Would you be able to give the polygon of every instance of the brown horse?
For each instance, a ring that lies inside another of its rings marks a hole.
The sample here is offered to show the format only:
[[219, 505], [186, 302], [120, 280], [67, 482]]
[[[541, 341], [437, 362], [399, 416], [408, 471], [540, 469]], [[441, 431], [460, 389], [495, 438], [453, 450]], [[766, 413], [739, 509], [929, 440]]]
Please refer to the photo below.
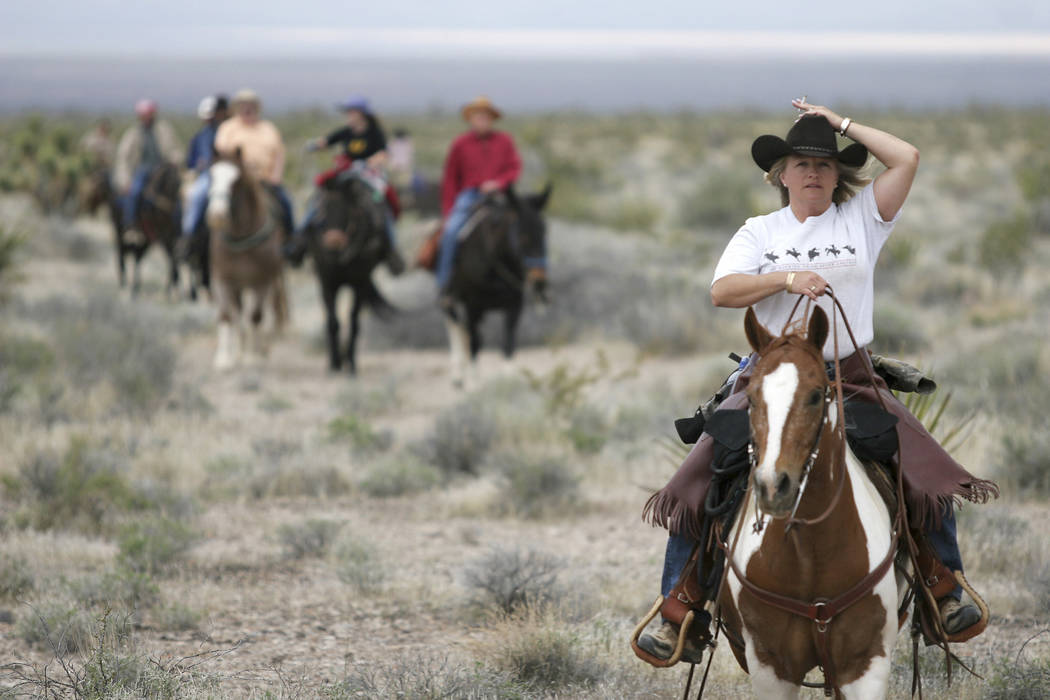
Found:
[[126, 257], [131, 254], [134, 263], [131, 292], [136, 295], [141, 286], [140, 263], [152, 244], [156, 243], [164, 249], [169, 263], [168, 293], [175, 291], [179, 283], [179, 271], [174, 251], [180, 228], [179, 194], [180, 180], [177, 168], [171, 164], [165, 164], [153, 170], [150, 174], [132, 227], [137, 235], [132, 235], [125, 226], [120, 196], [113, 187], [109, 170], [99, 168], [89, 175], [82, 200], [84, 209], [90, 214], [94, 214], [100, 206], [106, 206], [113, 227], [119, 284], [123, 289], [127, 284]]
[[815, 308], [805, 335], [796, 332], [775, 338], [759, 324], [750, 308], [744, 321], [748, 340], [759, 357], [749, 384], [752, 476], [753, 485], [727, 539], [730, 556], [729, 570], [719, 600], [731, 646], [741, 666], [750, 673], [754, 692], [760, 698], [795, 698], [811, 668], [823, 668], [826, 688], [845, 698], [885, 697], [898, 627], [898, 605], [906, 584], [894, 570], [899, 520], [894, 518], [862, 465], [846, 444], [840, 402], [828, 377], [821, 350], [828, 335], [828, 320], [823, 310]]
[[241, 323], [243, 298], [247, 291], [253, 296], [250, 314], [249, 359], [265, 357], [267, 346], [262, 331], [264, 309], [271, 303], [274, 311], [274, 328], [279, 331], [287, 321], [288, 309], [283, 274], [282, 241], [286, 233], [282, 228], [274, 199], [246, 169], [239, 157], [231, 160], [219, 160], [211, 166], [211, 184], [206, 215], [211, 234], [210, 249], [213, 296], [219, 312], [218, 343], [214, 364], [217, 369], [224, 370], [232, 367], [238, 362], [243, 330]]

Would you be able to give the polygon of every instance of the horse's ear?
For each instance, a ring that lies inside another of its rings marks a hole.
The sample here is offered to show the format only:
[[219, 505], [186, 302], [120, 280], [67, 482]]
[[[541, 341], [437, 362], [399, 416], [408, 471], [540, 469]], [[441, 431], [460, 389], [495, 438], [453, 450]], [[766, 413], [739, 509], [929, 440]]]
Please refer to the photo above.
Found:
[[811, 316], [807, 333], [807, 339], [815, 345], [818, 351], [822, 352], [829, 330], [829, 324], [827, 316], [824, 310], [820, 307], [816, 306]]
[[761, 352], [773, 339], [772, 335], [757, 320], [753, 307], [749, 306], [746, 313], [745, 320], [745, 330], [746, 336], [752, 348], [756, 352]]
[[541, 192], [531, 195], [526, 198], [527, 200], [534, 210], [538, 212], [543, 210], [547, 204], [552, 190], [552, 183], [549, 181]]

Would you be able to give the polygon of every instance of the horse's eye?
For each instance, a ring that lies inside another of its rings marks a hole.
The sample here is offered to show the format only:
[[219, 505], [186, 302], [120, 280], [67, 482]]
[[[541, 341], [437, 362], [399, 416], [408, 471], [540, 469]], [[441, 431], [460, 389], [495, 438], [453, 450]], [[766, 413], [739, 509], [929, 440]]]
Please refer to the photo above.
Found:
[[811, 406], [815, 406], [819, 404], [822, 397], [822, 393], [818, 390], [813, 390], [809, 396], [807, 401], [807, 405]]

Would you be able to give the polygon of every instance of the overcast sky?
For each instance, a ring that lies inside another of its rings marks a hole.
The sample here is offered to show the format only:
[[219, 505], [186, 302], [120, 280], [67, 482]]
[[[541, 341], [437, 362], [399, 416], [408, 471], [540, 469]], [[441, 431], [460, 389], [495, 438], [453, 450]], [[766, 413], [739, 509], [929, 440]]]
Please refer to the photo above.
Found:
[[0, 5], [0, 54], [65, 55], [76, 54], [189, 56], [450, 55], [564, 56], [605, 58], [638, 55], [686, 55], [707, 52], [787, 52], [793, 54], [889, 53], [1005, 55], [1050, 55], [1050, 2], [1028, 0], [964, 3], [954, 0], [884, 0], [874, 3], [816, 0], [806, 3], [764, 0], [731, 3], [690, 0], [604, 0], [596, 3], [565, 0], [492, 0], [488, 2], [425, 0], [350, 2], [335, 0], [1, 0]]

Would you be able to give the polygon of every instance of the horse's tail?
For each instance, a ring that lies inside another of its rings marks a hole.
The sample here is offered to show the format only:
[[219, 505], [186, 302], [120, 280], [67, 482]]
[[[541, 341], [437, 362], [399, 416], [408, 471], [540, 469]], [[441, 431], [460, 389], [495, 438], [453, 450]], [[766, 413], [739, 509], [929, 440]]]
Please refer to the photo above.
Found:
[[275, 331], [280, 334], [289, 321], [290, 314], [285, 277], [283, 268], [275, 278], [274, 284], [273, 303], [275, 318]]
[[399, 310], [389, 302], [385, 298], [376, 286], [371, 278], [368, 278], [360, 284], [354, 286], [354, 291], [361, 303], [368, 307], [378, 317], [383, 320], [387, 320], [393, 317]]

